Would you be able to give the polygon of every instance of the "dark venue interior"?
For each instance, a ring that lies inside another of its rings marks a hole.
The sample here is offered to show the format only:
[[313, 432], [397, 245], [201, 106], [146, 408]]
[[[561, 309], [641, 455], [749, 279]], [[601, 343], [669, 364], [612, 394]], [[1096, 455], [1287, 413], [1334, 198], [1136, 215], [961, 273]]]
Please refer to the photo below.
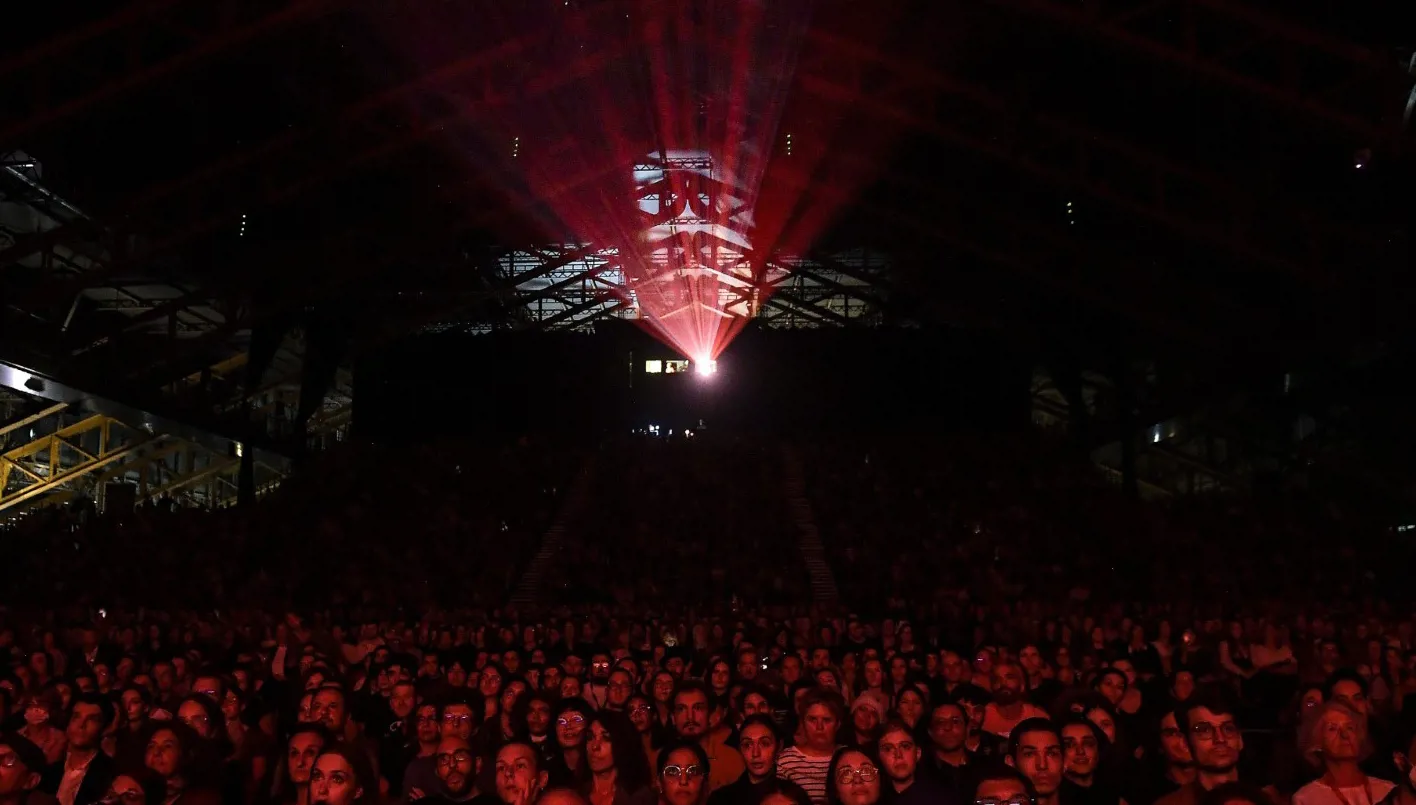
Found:
[[1416, 805], [1416, 438], [1410, 403], [1416, 366], [1416, 2], [1286, 0], [95, 0], [5, 5], [0, 56], [0, 805]]
[[646, 361], [675, 361], [681, 356], [634, 326], [600, 327], [596, 333], [429, 336], [409, 340], [368, 359], [358, 367], [360, 395], [353, 423], [365, 439], [394, 444], [410, 440], [406, 425], [430, 411], [457, 411], [460, 433], [500, 437], [545, 433], [597, 442], [612, 432], [644, 429], [651, 423], [682, 430], [702, 421], [707, 428], [735, 433], [806, 438], [822, 432], [1019, 431], [1030, 428], [1030, 366], [990, 334], [935, 330], [787, 331], [750, 327], [738, 338], [713, 375], [647, 373]]

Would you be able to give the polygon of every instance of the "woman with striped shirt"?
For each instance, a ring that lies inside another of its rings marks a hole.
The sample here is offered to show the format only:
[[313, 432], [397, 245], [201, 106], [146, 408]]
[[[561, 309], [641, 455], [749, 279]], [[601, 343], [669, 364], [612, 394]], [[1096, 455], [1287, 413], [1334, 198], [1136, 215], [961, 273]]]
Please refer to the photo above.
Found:
[[794, 782], [806, 791], [815, 805], [821, 805], [827, 801], [829, 767], [837, 746], [837, 734], [845, 714], [845, 702], [839, 693], [823, 688], [816, 688], [802, 696], [798, 707], [799, 729], [796, 745], [783, 750], [778, 759], [778, 777]]

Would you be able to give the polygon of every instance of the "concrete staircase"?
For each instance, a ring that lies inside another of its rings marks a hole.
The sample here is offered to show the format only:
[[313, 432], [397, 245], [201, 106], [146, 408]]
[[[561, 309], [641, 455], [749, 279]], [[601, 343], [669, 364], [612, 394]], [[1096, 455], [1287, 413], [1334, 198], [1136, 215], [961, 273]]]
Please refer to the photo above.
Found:
[[595, 474], [595, 458], [592, 454], [587, 460], [571, 483], [557, 517], [544, 533], [539, 549], [528, 565], [508, 602], [519, 609], [533, 608], [538, 604], [543, 580], [547, 571], [557, 559], [562, 547], [565, 530], [581, 512], [590, 498]]
[[791, 519], [797, 530], [797, 543], [803, 559], [815, 603], [829, 605], [835, 604], [839, 596], [834, 576], [827, 561], [811, 505], [806, 495], [804, 476], [800, 459], [794, 448], [785, 447], [783, 461], [784, 470], [783, 487]]

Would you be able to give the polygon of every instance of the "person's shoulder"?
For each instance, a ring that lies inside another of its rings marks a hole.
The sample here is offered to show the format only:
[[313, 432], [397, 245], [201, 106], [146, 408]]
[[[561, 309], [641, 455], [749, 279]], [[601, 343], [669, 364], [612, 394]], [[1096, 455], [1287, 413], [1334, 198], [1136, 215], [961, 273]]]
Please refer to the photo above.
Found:
[[1375, 777], [1370, 777], [1369, 782], [1372, 792], [1372, 796], [1374, 800], [1384, 799], [1397, 788], [1396, 784], [1387, 780]]
[[1400, 786], [1385, 780], [1380, 780], [1373, 777], [1373, 783], [1379, 782], [1390, 787], [1385, 794], [1377, 794], [1378, 789], [1374, 786], [1373, 791], [1373, 797], [1378, 801], [1373, 805], [1394, 805], [1398, 802], [1400, 795]]
[[1319, 781], [1312, 781], [1302, 786], [1296, 790], [1291, 798], [1292, 805], [1311, 805], [1318, 797], [1314, 796], [1325, 789], [1325, 786]]
[[1161, 797], [1155, 801], [1154, 805], [1187, 805], [1196, 801], [1195, 791], [1193, 785], [1184, 785], [1179, 788]]

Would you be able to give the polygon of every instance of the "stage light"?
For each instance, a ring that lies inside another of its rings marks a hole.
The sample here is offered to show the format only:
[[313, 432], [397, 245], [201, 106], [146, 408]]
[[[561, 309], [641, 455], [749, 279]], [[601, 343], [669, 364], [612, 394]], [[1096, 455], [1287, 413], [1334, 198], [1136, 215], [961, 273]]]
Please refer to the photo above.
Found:
[[694, 361], [694, 368], [696, 373], [701, 376], [708, 376], [716, 373], [717, 368], [715, 360], [705, 358]]

